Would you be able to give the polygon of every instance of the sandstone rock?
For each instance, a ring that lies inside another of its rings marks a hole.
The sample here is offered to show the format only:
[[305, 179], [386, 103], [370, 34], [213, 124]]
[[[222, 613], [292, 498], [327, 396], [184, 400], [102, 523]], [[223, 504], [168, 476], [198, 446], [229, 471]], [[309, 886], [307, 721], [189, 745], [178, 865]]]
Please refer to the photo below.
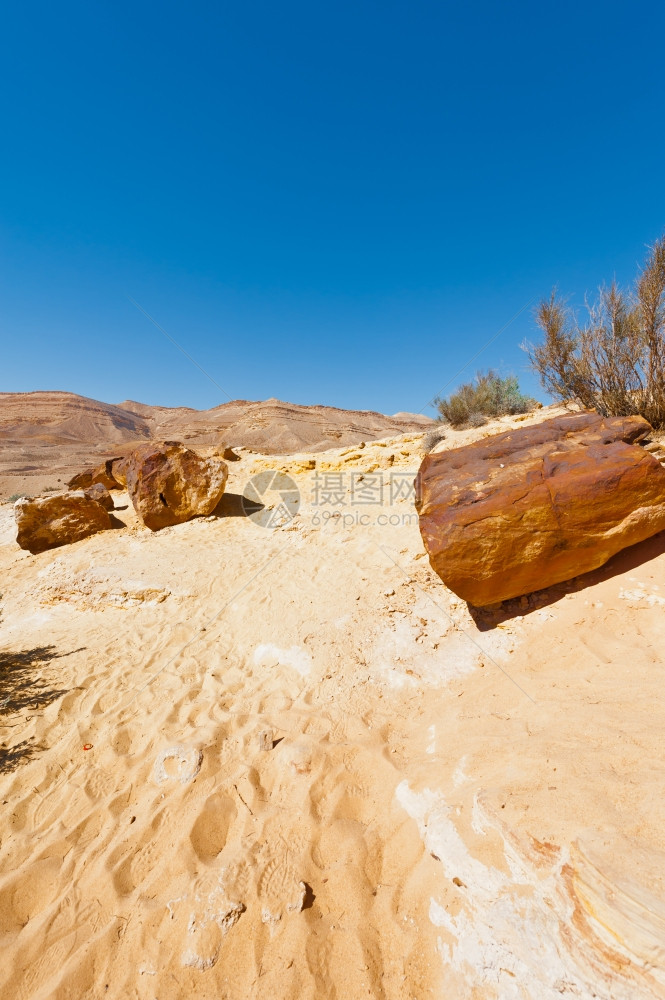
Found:
[[100, 483], [96, 483], [82, 491], [87, 497], [96, 501], [107, 511], [113, 511], [115, 507], [113, 498], [106, 487]]
[[107, 489], [122, 489], [121, 485], [114, 476], [113, 471], [114, 462], [118, 462], [119, 458], [112, 458], [106, 460], [99, 466], [85, 470], [73, 477], [67, 484], [68, 488], [71, 490], [85, 489], [95, 484], [100, 484]]
[[79, 490], [87, 488], [91, 486], [93, 481], [93, 476], [95, 472], [94, 468], [89, 468], [75, 475], [68, 481], [67, 486], [69, 490]]
[[128, 491], [137, 512], [148, 528], [155, 530], [210, 514], [218, 504], [223, 494], [228, 473], [226, 464], [218, 458], [203, 459], [178, 442], [164, 442], [140, 447], [129, 456], [125, 472]]
[[646, 439], [652, 428], [640, 417], [604, 418], [588, 411], [554, 418], [537, 425], [509, 431], [461, 448], [430, 454], [423, 460], [416, 482], [416, 506], [420, 516], [420, 531], [433, 568], [452, 591], [475, 606], [485, 606], [544, 588], [597, 568], [618, 551], [665, 529], [665, 470], [653, 456], [634, 442]]
[[111, 472], [112, 476], [120, 486], [122, 488], [126, 488], [127, 484], [127, 478], [126, 476], [130, 461], [131, 454], [126, 456], [112, 460]]
[[20, 547], [34, 554], [56, 547], [77, 541], [95, 533], [113, 527], [109, 514], [99, 502], [80, 490], [46, 497], [24, 498], [17, 501], [14, 508], [18, 530], [17, 541]]

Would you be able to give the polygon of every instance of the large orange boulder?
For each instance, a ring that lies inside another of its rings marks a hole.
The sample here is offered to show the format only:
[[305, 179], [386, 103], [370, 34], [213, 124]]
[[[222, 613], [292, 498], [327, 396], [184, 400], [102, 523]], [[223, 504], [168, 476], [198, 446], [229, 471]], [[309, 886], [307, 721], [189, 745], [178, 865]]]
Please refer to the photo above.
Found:
[[210, 514], [221, 500], [226, 483], [228, 472], [226, 464], [219, 459], [204, 459], [178, 442], [164, 442], [139, 447], [129, 457], [124, 465], [123, 474], [133, 505], [146, 526], [153, 530], [180, 523], [196, 517]]
[[427, 455], [416, 479], [416, 505], [420, 518], [420, 531], [433, 568], [450, 589], [474, 606], [484, 606], [553, 585], [599, 567], [620, 550], [665, 530], [665, 468], [637, 443], [650, 435], [652, 427], [640, 417], [603, 418], [591, 411], [556, 417], [534, 426], [512, 430], [460, 448]]
[[98, 500], [81, 492], [76, 491], [42, 497], [18, 499], [14, 507], [18, 531], [17, 540], [20, 547], [34, 554], [53, 548], [78, 541], [97, 532], [112, 528], [110, 514]]

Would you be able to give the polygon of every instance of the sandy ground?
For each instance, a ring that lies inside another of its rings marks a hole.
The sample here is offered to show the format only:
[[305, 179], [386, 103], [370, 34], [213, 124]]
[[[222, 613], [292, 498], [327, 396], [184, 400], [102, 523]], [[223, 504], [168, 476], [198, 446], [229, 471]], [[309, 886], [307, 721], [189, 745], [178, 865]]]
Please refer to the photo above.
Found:
[[[152, 534], [137, 523], [125, 495], [115, 494], [123, 527], [35, 557], [15, 545], [12, 507], [0, 505], [0, 706], [2, 727], [0, 883], [0, 995], [15, 998], [263, 998], [551, 1000], [569, 997], [627, 1000], [665, 996], [664, 714], [665, 537], [623, 552], [599, 572], [474, 617], [428, 568], [410, 496], [401, 484], [419, 464], [419, 435], [352, 450], [307, 456], [234, 462], [221, 514]], [[244, 515], [237, 497], [255, 472], [271, 469], [289, 472], [300, 491], [299, 511], [267, 527]], [[449, 435], [442, 447], [484, 434], [495, 428]], [[335, 488], [345, 503], [327, 504]], [[275, 746], [260, 749], [267, 730]]]

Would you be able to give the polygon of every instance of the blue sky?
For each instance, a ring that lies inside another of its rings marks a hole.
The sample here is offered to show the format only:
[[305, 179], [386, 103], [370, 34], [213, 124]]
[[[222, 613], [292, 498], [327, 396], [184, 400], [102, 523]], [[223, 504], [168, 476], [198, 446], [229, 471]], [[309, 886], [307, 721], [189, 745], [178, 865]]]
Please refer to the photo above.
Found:
[[[376, 2], [129, 3], [124, 1], [57, 3], [29, 2], [4, 6], [0, 48], [2, 94], [0, 318], [3, 344], [0, 390], [66, 389], [114, 403], [128, 397], [155, 404], [209, 407], [233, 398], [277, 398], [366, 409], [419, 411], [452, 378], [452, 386], [483, 366], [516, 373], [527, 390], [538, 392], [518, 344], [535, 334], [530, 305], [460, 377], [455, 373], [524, 306], [557, 284], [578, 303], [603, 280], [630, 281], [645, 249], [665, 229], [665, 142], [662, 55], [665, 8], [658, 2], [516, 3]], [[133, 298], [224, 388], [222, 393], [138, 311]]]

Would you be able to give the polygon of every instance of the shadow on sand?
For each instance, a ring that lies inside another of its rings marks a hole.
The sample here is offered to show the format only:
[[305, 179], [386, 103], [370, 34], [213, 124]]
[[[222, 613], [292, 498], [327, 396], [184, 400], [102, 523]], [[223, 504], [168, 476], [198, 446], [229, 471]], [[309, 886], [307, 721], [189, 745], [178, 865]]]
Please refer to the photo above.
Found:
[[[34, 710], [44, 707], [67, 693], [67, 689], [54, 687], [43, 676], [45, 666], [54, 660], [72, 653], [58, 653], [52, 644], [18, 652], [0, 651], [0, 727], [4, 724], [4, 716], [13, 715], [24, 710]], [[8, 748], [4, 744], [0, 745], [0, 774], [8, 773], [31, 758], [41, 748], [30, 740], [25, 740]]]
[[492, 630], [502, 623], [518, 616], [525, 617], [558, 601], [567, 594], [578, 592], [601, 582], [632, 571], [665, 553], [665, 532], [661, 532], [651, 538], [620, 551], [601, 567], [573, 579], [527, 595], [528, 599], [528, 606], [524, 607], [523, 598], [516, 598], [503, 602], [500, 608], [493, 610], [466, 605], [480, 632]]
[[247, 499], [244, 495], [229, 492], [225, 492], [222, 497], [219, 503], [212, 513], [215, 517], [247, 517], [264, 509], [264, 505]]

